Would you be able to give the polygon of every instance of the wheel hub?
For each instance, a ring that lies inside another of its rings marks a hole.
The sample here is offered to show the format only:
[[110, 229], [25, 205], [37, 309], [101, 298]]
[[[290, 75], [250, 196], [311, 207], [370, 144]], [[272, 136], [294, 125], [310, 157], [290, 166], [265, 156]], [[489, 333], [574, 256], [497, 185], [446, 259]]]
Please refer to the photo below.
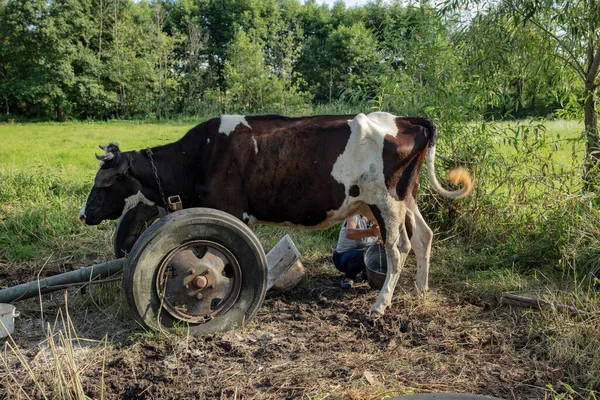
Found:
[[186, 244], [172, 251], [160, 265], [156, 281], [158, 294], [162, 300], [163, 308], [174, 317], [181, 320], [196, 323], [206, 322], [218, 314], [226, 312], [235, 302], [240, 292], [241, 286], [241, 269], [235, 257], [224, 247], [218, 243], [207, 241], [195, 241]]

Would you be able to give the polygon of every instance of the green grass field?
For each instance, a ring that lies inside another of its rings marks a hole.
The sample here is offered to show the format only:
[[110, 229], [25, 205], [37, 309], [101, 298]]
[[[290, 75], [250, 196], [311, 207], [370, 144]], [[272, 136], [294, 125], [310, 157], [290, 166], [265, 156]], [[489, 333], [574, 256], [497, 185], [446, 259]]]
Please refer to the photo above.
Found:
[[109, 122], [105, 123], [93, 122], [76, 122], [60, 124], [47, 123], [31, 124], [20, 124], [0, 126], [0, 134], [4, 141], [0, 154], [0, 165], [3, 171], [24, 172], [38, 167], [51, 169], [58, 175], [73, 177], [76, 180], [92, 178], [97, 170], [97, 163], [94, 157], [94, 152], [100, 152], [98, 145], [116, 141], [124, 150], [141, 149], [167, 143], [176, 140], [185, 134], [194, 124], [176, 125], [136, 123], [134, 122]]
[[[190, 126], [178, 126], [124, 122], [104, 123], [26, 124], [0, 126], [0, 134], [4, 142], [0, 154], [0, 212], [4, 221], [4, 229], [0, 230], [0, 259], [14, 262], [44, 258], [52, 252], [78, 251], [78, 240], [105, 240], [104, 236], [99, 237], [95, 230], [85, 228], [76, 220], [77, 212], [84, 203], [98, 168], [98, 162], [94, 156], [94, 152], [103, 153], [97, 145], [118, 142], [123, 149], [138, 149], [164, 144], [183, 136]], [[84, 246], [80, 250], [82, 256], [95, 257], [104, 253], [101, 249]]]
[[[433, 197], [427, 183], [423, 180], [421, 202], [425, 217], [436, 233], [432, 261], [432, 283], [470, 301], [496, 301], [503, 291], [531, 293], [562, 302], [566, 302], [591, 312], [600, 312], [598, 297], [585, 276], [596, 256], [600, 234], [598, 209], [590, 206], [593, 198], [579, 193], [583, 150], [580, 124], [572, 121], [546, 121], [542, 130], [535, 130], [535, 122], [524, 121], [517, 123], [490, 123], [493, 147], [483, 159], [471, 154], [478, 163], [474, 165], [478, 187], [470, 200], [453, 203]], [[116, 141], [124, 151], [161, 145], [178, 139], [195, 124], [187, 122], [164, 124], [128, 122], [78, 122], [59, 124], [17, 124], [0, 126], [0, 265], [4, 270], [2, 286], [9, 280], [11, 269], [20, 271], [20, 280], [45, 268], [52, 273], [51, 265], [67, 264], [74, 267], [111, 259], [114, 222], [105, 222], [97, 227], [86, 227], [78, 221], [78, 212], [85, 200], [98, 167], [94, 152], [99, 152], [98, 145]], [[561, 380], [569, 385], [548, 389], [549, 398], [592, 398], [600, 383], [600, 332], [597, 324], [551, 313], [529, 318], [530, 326], [543, 343], [542, 356], [568, 365]], [[308, 264], [321, 264], [333, 271], [328, 254], [338, 238], [336, 228], [320, 232], [291, 230], [280, 228], [260, 228], [257, 232], [267, 250], [284, 233], [289, 231]], [[441, 150], [452, 148], [442, 126], [440, 130]], [[467, 144], [459, 142], [464, 154], [474, 153]], [[472, 126], [465, 126], [463, 140], [468, 140]], [[574, 395], [564, 388], [574, 386]]]

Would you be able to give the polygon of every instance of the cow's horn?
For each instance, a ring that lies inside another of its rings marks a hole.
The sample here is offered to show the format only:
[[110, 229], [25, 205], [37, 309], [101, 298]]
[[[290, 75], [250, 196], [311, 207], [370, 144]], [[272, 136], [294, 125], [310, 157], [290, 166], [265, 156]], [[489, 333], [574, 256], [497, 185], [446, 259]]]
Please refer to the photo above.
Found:
[[107, 152], [107, 153], [103, 155], [99, 155], [95, 153], [96, 158], [101, 161], [108, 161], [113, 159], [114, 158], [114, 154], [111, 152]]

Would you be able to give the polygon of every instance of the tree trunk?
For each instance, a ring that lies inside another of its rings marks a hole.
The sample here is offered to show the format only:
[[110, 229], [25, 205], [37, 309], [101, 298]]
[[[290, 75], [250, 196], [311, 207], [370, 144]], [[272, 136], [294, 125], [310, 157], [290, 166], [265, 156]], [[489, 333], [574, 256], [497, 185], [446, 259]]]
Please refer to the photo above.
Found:
[[66, 119], [61, 106], [60, 104], [56, 104], [56, 121], [59, 122], [64, 122]]
[[586, 189], [591, 190], [593, 189], [594, 183], [600, 176], [600, 139], [598, 134], [597, 119], [597, 113], [596, 109], [597, 103], [597, 91], [595, 87], [591, 90], [587, 90], [584, 108], [584, 122], [586, 138], [586, 160], [584, 176], [586, 183]]

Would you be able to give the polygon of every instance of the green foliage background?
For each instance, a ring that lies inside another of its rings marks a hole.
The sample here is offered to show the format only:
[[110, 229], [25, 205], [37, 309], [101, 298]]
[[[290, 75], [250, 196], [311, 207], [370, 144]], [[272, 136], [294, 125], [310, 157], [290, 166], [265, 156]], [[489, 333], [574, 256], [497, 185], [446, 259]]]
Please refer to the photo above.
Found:
[[515, 30], [510, 20], [499, 13], [482, 13], [467, 21], [458, 14], [440, 13], [431, 2], [412, 3], [375, 1], [361, 7], [346, 8], [341, 0], [331, 8], [311, 0], [304, 3], [296, 0], [62, 0], [0, 0], [0, 99], [3, 118], [32, 118], [48, 120], [132, 118], [170, 118], [184, 115], [209, 116], [224, 112], [309, 114], [323, 104], [365, 105], [397, 113], [441, 117], [456, 105], [463, 118], [545, 115], [582, 101], [569, 97], [582, 88], [574, 73], [555, 57], [553, 43], [533, 28]]

